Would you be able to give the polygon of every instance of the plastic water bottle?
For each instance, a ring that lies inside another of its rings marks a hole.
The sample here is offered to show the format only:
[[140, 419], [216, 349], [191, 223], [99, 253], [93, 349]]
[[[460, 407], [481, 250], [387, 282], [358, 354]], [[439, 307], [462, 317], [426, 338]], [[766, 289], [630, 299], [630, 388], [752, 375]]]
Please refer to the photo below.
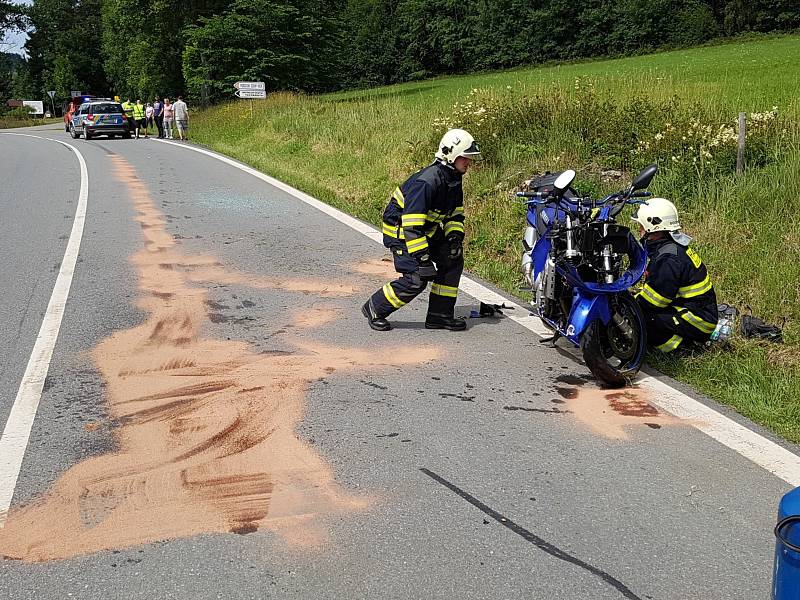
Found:
[[710, 336], [710, 341], [726, 342], [730, 339], [733, 325], [732, 319], [726, 316], [720, 316], [717, 324]]

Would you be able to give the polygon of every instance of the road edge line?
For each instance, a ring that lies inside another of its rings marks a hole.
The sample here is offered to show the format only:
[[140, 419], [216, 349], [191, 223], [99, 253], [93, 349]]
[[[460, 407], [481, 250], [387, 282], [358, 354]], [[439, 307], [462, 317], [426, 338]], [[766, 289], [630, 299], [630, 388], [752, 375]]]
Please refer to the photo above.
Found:
[[[800, 487], [800, 456], [721, 413], [650, 375], [641, 373], [637, 384], [653, 393], [649, 401], [659, 408], [677, 417], [685, 420], [700, 431], [791, 485]], [[326, 214], [377, 242], [382, 244], [382, 234], [375, 228], [301, 191], [234, 159], [200, 147], [167, 140], [153, 140], [162, 143], [187, 149], [212, 157], [252, 175]], [[482, 302], [511, 306], [516, 314], [506, 313], [507, 317], [541, 337], [550, 336], [549, 332], [537, 317], [533, 316], [528, 307], [521, 306], [511, 299], [496, 292], [464, 275], [458, 288]]]
[[0, 530], [4, 527], [13, 497], [47, 374], [59, 332], [75, 269], [83, 233], [88, 203], [88, 169], [83, 156], [77, 148], [63, 141], [35, 135], [3, 132], [2, 135], [13, 135], [47, 140], [66, 146], [76, 155], [80, 166], [81, 181], [76, 211], [69, 239], [54, 287], [23, 377], [0, 439], [0, 516]]

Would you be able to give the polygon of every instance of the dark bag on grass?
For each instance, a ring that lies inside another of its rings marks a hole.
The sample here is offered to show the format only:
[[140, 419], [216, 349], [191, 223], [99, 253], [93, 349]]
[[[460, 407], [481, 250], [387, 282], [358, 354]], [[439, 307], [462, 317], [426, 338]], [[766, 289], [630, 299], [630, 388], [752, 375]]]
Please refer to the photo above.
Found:
[[782, 330], [780, 327], [766, 323], [761, 319], [752, 315], [752, 311], [748, 305], [747, 308], [751, 314], [742, 315], [741, 320], [741, 334], [746, 338], [763, 339], [775, 343], [783, 343]]

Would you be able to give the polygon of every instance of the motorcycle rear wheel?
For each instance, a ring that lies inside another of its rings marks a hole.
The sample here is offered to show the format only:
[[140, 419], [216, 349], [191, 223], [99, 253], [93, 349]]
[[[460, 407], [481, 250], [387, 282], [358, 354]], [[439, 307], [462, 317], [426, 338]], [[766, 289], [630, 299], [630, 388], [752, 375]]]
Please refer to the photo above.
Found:
[[590, 371], [605, 385], [611, 387], [622, 387], [629, 384], [639, 371], [646, 351], [647, 340], [645, 323], [643, 313], [636, 300], [629, 294], [625, 293], [616, 297], [612, 310], [623, 318], [633, 331], [633, 340], [626, 340], [612, 320], [606, 326], [598, 319], [589, 324], [581, 339], [580, 345], [583, 357]]

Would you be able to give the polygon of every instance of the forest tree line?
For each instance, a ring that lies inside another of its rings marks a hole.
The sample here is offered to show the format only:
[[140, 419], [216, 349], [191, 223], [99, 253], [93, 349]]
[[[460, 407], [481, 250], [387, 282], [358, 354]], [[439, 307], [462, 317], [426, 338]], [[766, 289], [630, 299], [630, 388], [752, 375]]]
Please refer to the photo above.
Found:
[[214, 102], [231, 97], [233, 82], [244, 79], [266, 81], [268, 90], [324, 91], [389, 84], [435, 76], [542, 63], [547, 61], [633, 54], [665, 48], [683, 47], [747, 32], [791, 31], [800, 27], [800, 0], [455, 0], [156, 0], [135, 4], [122, 0], [38, 0], [26, 8], [0, 0], [0, 31], [21, 26], [30, 36], [25, 48], [29, 60], [21, 63], [0, 57], [0, 100], [10, 97], [46, 98], [46, 90], [56, 89], [58, 99], [68, 98], [71, 90], [142, 98], [183, 93], [196, 102]]

